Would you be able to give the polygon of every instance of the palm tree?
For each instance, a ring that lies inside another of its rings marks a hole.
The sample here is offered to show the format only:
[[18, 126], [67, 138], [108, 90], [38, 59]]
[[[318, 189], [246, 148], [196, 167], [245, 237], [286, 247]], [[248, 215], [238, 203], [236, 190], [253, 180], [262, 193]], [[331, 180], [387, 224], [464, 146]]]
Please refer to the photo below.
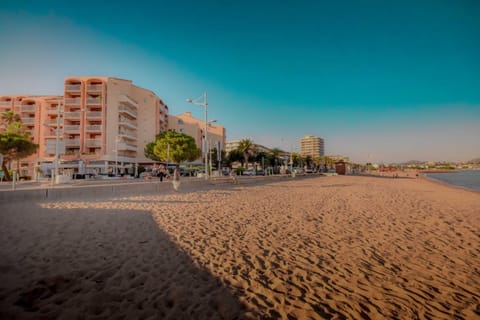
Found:
[[14, 113], [14, 112], [9, 110], [1, 113], [0, 117], [3, 123], [7, 126], [13, 123], [17, 122], [21, 122], [21, 118], [19, 114]]
[[248, 168], [248, 161], [249, 155], [251, 155], [255, 150], [255, 146], [252, 140], [248, 139], [244, 139], [242, 140], [241, 140], [237, 149], [243, 154], [245, 160], [246, 168], [247, 170]]

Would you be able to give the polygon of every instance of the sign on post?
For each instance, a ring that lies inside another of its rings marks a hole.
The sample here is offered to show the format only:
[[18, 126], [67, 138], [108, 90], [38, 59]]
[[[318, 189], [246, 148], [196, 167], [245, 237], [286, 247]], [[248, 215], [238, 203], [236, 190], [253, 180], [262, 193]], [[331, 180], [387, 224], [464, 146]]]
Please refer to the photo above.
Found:
[[58, 143], [58, 155], [62, 155], [65, 154], [65, 142], [61, 140], [60, 140], [57, 142], [56, 140], [47, 140], [46, 149], [46, 153], [51, 154], [56, 154], [56, 144]]

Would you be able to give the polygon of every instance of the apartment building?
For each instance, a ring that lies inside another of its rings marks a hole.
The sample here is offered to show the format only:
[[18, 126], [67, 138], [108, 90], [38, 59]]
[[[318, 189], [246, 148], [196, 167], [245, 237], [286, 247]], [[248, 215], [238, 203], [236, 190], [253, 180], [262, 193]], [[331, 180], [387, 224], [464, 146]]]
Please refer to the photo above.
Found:
[[34, 97], [30, 96], [0, 97], [0, 111], [11, 110], [21, 115], [23, 125], [31, 134], [33, 142], [39, 144], [38, 153], [22, 161], [22, 174], [34, 175], [36, 170], [47, 174], [52, 170], [55, 153], [55, 147], [58, 140], [61, 171], [84, 173], [109, 174], [116, 170], [120, 173], [133, 173], [137, 165], [153, 162], [144, 156], [144, 146], [154, 140], [157, 133], [168, 129], [168, 106], [151, 91], [134, 85], [128, 80], [109, 77], [70, 77], [64, 80], [64, 96], [44, 96]]
[[[45, 128], [51, 124], [43, 121], [43, 117], [53, 111], [57, 115], [57, 106], [60, 105], [63, 98], [62, 96], [38, 96], [17, 95], [13, 96], [0, 96], [0, 113], [10, 111], [19, 115], [23, 125], [23, 129], [30, 137], [31, 141], [40, 146], [36, 153], [26, 158], [21, 159], [18, 165], [20, 172], [20, 176], [27, 175], [31, 175], [38, 169], [39, 163], [43, 160], [40, 156], [40, 152], [42, 145], [42, 141], [44, 141], [49, 137], [55, 138], [56, 120], [54, 125], [47, 129]], [[0, 130], [1, 132], [7, 128], [3, 127]]]
[[303, 157], [311, 156], [313, 158], [320, 157], [324, 156], [324, 140], [321, 138], [316, 136], [308, 135], [301, 139], [301, 148], [300, 155]]
[[[202, 155], [206, 149], [203, 144], [203, 139], [205, 127], [205, 121], [192, 117], [191, 112], [187, 112], [176, 116], [171, 115], [169, 119], [169, 129], [179, 132], [182, 132], [194, 138], [197, 146], [202, 150]], [[225, 151], [226, 141], [226, 131], [224, 127], [220, 125], [213, 125], [212, 123], [208, 123], [207, 128], [207, 138], [210, 149], [216, 148], [217, 145], [220, 144], [220, 149]], [[200, 158], [195, 162], [201, 162]]]

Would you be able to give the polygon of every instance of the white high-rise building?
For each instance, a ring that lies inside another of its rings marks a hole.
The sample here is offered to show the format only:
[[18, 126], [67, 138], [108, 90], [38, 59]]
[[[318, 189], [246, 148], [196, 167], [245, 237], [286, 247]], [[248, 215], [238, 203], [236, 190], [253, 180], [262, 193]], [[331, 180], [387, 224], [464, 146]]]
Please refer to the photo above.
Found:
[[320, 157], [324, 156], [325, 152], [324, 151], [324, 139], [321, 138], [316, 136], [308, 135], [301, 139], [301, 149], [300, 153], [302, 157], [310, 156], [313, 158]]

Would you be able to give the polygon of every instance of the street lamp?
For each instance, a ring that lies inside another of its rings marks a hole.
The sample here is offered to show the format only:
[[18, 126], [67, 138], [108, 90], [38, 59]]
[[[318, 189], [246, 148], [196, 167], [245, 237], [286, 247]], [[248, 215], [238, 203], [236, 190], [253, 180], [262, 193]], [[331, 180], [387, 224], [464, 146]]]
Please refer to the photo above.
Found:
[[[211, 175], [212, 162], [211, 153], [211, 144], [210, 140], [208, 140], [207, 151], [208, 149], [209, 163], [209, 175]], [[208, 121], [208, 126], [209, 126], [213, 123], [217, 122], [217, 120], [215, 119], [213, 120]], [[217, 151], [218, 153], [218, 150]]]
[[[59, 182], [58, 176], [59, 174], [59, 165], [58, 163], [60, 151], [60, 124], [61, 126], [60, 117], [62, 104], [59, 102], [57, 106], [56, 128], [55, 130], [56, 134], [55, 143], [55, 154], [53, 162], [53, 171], [51, 175], [51, 184], [52, 186], [57, 183]], [[50, 128], [53, 126], [46, 123], [44, 123], [44, 125], [49, 127]]]
[[115, 153], [115, 172], [114, 176], [117, 177], [118, 169], [118, 144], [121, 140], [121, 137], [117, 135], [115, 139], [115, 150], [113, 150]]
[[[209, 176], [208, 171], [208, 158], [207, 149], [206, 147], [208, 139], [207, 126], [208, 126], [207, 119], [207, 108], [208, 104], [207, 99], [207, 93], [205, 92], [204, 91], [203, 95], [195, 99], [186, 99], [187, 102], [190, 103], [203, 107], [204, 107], [205, 120], [204, 139], [204, 155], [205, 161], [204, 165], [205, 173], [205, 180], [208, 180]], [[200, 102], [199, 99], [202, 98], [203, 96], [203, 101]]]

